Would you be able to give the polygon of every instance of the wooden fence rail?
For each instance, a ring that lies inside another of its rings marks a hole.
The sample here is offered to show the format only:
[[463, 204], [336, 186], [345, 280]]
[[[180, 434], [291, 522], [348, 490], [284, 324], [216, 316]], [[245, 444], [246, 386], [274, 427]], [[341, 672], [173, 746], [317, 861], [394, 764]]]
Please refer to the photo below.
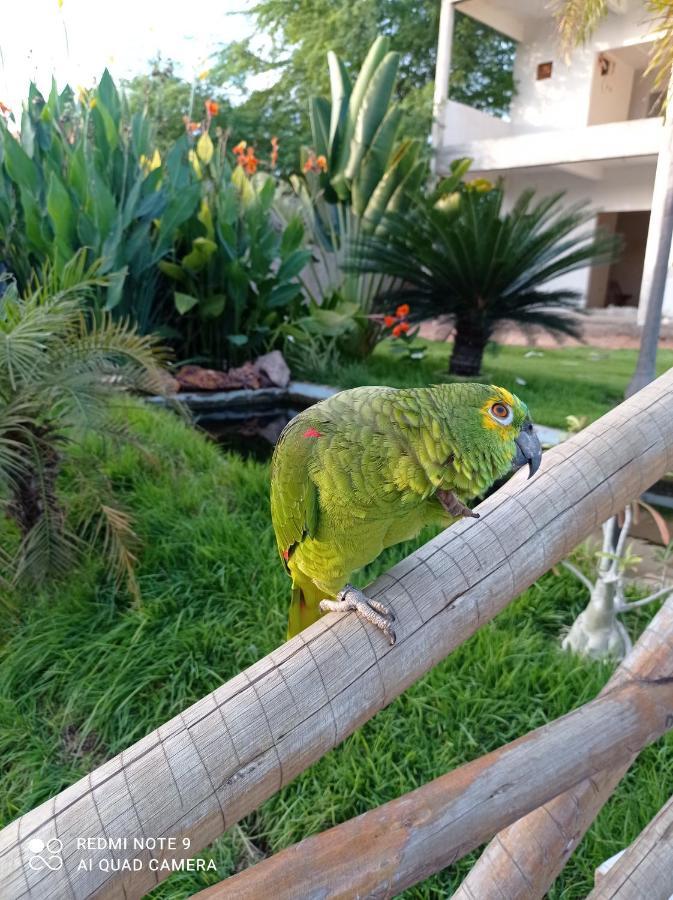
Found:
[[597, 886], [589, 895], [587, 900], [665, 900], [673, 896], [673, 798], [671, 798], [635, 840], [613, 864]]
[[[0, 881], [3, 899], [34, 898], [140, 897], [171, 873], [171, 863], [196, 853], [349, 735], [482, 626], [604, 521], [673, 467], [673, 372], [669, 372], [576, 436], [546, 454], [539, 474], [528, 483], [518, 475], [480, 506], [481, 519], [464, 521], [450, 528], [386, 573], [369, 588], [369, 593], [392, 607], [397, 615], [398, 643], [393, 647], [354, 616], [329, 615], [55, 797], [20, 818], [0, 832]], [[35, 846], [56, 839], [61, 843], [61, 866], [34, 868]], [[101, 850], [81, 840], [101, 840]], [[131, 872], [123, 863], [130, 860], [139, 867]], [[123, 844], [111, 850], [110, 840]]]
[[[617, 763], [581, 782], [498, 833], [489, 844], [453, 895], [451, 900], [482, 900], [486, 897], [496, 896], [503, 900], [535, 900], [545, 895], [588, 829], [635, 759], [634, 755], [621, 763]], [[633, 679], [673, 677], [673, 660], [671, 656], [671, 639], [673, 635], [673, 597], [658, 612], [631, 652], [614, 673], [602, 691], [602, 695]], [[666, 897], [673, 893], [673, 881]]]
[[[197, 895], [198, 900], [257, 900], [268, 895], [272, 885], [274, 900], [369, 897], [390, 898], [452, 864], [516, 817], [595, 774], [605, 766], [629, 760], [638, 751], [673, 726], [673, 678], [657, 674], [649, 679], [633, 679], [551, 723], [541, 727], [394, 800], [292, 846]], [[669, 600], [667, 614], [656, 619], [643, 643], [649, 646], [651, 634], [661, 638], [659, 662], [664, 673], [673, 671], [673, 626], [661, 634], [665, 621], [673, 625], [673, 599]], [[479, 900], [510, 895], [498, 893], [496, 872], [491, 886], [477, 896]], [[645, 890], [639, 896], [652, 896]]]

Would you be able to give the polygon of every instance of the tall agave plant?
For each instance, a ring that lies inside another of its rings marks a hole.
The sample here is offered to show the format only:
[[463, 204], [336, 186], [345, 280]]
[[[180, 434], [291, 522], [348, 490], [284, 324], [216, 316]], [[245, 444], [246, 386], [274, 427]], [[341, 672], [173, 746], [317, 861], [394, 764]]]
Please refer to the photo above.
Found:
[[389, 39], [380, 37], [372, 44], [353, 86], [343, 63], [333, 51], [328, 52], [331, 93], [331, 102], [321, 96], [312, 98], [310, 104], [310, 119], [315, 153], [326, 160], [325, 171], [319, 176], [320, 186], [328, 203], [342, 203], [351, 207], [354, 214], [363, 220], [366, 229], [374, 229], [380, 222], [383, 215], [404, 205], [406, 193], [421, 184], [425, 171], [424, 163], [419, 159], [420, 143], [411, 139], [397, 140], [402, 113], [398, 105], [392, 102], [399, 62], [399, 54], [389, 50]]
[[[317, 327], [321, 316], [316, 304], [328, 304], [330, 329], [335, 318], [344, 320], [339, 327], [357, 329], [361, 338], [351, 343], [359, 354], [366, 354], [374, 344], [377, 326], [369, 317], [375, 297], [380, 293], [386, 277], [375, 274], [346, 272], [344, 265], [351, 246], [359, 243], [362, 235], [377, 232], [385, 227], [385, 217], [396, 211], [402, 213], [407, 208], [410, 197], [423, 181], [427, 171], [419, 142], [408, 138], [397, 140], [402, 113], [393, 99], [400, 54], [390, 51], [388, 38], [379, 37], [372, 45], [353, 84], [343, 63], [332, 50], [327, 55], [332, 98], [314, 97], [309, 101], [313, 148], [303, 153], [302, 175], [291, 178], [295, 196], [300, 200], [314, 261], [302, 274], [304, 289], [313, 302], [312, 308]], [[277, 204], [281, 216], [289, 210]]]

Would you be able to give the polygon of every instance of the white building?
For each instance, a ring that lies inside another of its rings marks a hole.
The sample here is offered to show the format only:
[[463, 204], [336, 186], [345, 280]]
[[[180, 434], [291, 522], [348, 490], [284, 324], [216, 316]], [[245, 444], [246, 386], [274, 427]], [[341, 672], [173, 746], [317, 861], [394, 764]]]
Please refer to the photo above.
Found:
[[[503, 178], [509, 196], [516, 196], [524, 187], [534, 187], [540, 196], [564, 189], [570, 202], [586, 198], [600, 213], [597, 218], [603, 226], [621, 233], [626, 247], [620, 260], [612, 265], [583, 270], [564, 279], [564, 284], [580, 292], [587, 307], [612, 305], [635, 306], [646, 296], [656, 243], [657, 223], [663, 204], [663, 153], [655, 191], [655, 174], [665, 131], [651, 76], [645, 76], [653, 27], [640, 0], [608, 0], [609, 11], [586, 46], [576, 49], [568, 62], [563, 58], [555, 25], [546, 2], [539, 0], [442, 0], [435, 92], [435, 120], [433, 138], [437, 173], [445, 174], [452, 159], [469, 156], [473, 161], [470, 177]], [[494, 28], [518, 42], [514, 68], [516, 91], [507, 120], [447, 99], [455, 9]], [[669, 278], [663, 315], [673, 316], [673, 279]], [[645, 312], [640, 302], [639, 319]]]

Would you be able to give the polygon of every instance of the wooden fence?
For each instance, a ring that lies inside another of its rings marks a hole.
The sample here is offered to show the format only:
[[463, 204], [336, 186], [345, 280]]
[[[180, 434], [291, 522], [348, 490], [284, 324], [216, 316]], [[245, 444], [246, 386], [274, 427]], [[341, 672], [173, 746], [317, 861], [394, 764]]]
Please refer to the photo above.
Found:
[[[487, 622], [549, 568], [565, 556], [598, 525], [673, 467], [673, 375], [671, 371], [567, 442], [546, 453], [539, 474], [529, 482], [517, 475], [478, 508], [482, 518], [464, 521], [447, 530], [379, 578], [367, 592], [395, 609], [398, 641], [394, 647], [354, 616], [329, 615], [52, 799], [23, 816], [0, 832], [0, 879], [3, 900], [18, 898], [140, 897], [171, 873], [171, 862], [196, 853], [349, 735]], [[53, 869], [41, 865], [36, 846], [55, 847], [61, 845]], [[122, 864], [130, 859], [139, 861], [135, 872]], [[305, 896], [298, 883], [295, 896]]]

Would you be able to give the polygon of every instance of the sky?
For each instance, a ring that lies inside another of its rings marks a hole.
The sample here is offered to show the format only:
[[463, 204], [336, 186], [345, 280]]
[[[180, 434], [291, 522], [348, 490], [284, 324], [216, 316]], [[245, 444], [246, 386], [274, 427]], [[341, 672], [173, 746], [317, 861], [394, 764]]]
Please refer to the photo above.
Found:
[[199, 0], [195, 3], [173, 0], [65, 0], [59, 5], [59, 0], [0, 0], [0, 100], [18, 113], [27, 94], [29, 81], [34, 78], [41, 90], [48, 91], [53, 73], [60, 88], [65, 85], [90, 87], [107, 65], [116, 79], [147, 70], [147, 61], [159, 53], [165, 59], [171, 58], [180, 64], [180, 74], [187, 78], [206, 69], [209, 55], [222, 44], [246, 37], [253, 29], [245, 13], [248, 0]]

